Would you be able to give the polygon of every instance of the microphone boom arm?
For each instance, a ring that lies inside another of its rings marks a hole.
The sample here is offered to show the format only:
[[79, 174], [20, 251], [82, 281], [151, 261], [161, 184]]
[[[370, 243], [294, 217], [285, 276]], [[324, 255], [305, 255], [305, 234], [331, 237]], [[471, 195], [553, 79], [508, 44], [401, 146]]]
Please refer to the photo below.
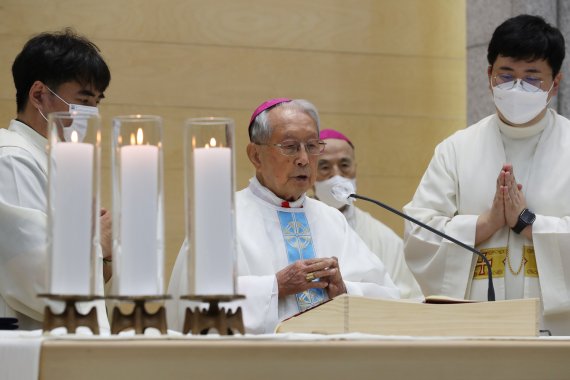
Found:
[[360, 199], [371, 202], [391, 212], [396, 214], [405, 219], [418, 225], [443, 238], [450, 241], [471, 252], [481, 257], [486, 265], [488, 272], [488, 301], [495, 301], [495, 295], [492, 277], [492, 270], [490, 262], [484, 254], [472, 247], [423, 223], [418, 220], [403, 213], [381, 202], [364, 196], [358, 195], [353, 193], [348, 196], [359, 200]]

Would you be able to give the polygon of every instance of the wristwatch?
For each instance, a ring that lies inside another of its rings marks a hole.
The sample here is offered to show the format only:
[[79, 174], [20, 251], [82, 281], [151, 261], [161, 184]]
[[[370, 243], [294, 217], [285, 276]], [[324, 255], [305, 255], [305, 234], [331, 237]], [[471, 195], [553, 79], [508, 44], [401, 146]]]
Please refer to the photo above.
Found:
[[533, 224], [536, 218], [536, 215], [527, 208], [524, 208], [521, 212], [518, 218], [518, 220], [516, 224], [512, 229], [514, 233], [520, 234], [524, 228], [528, 226]]

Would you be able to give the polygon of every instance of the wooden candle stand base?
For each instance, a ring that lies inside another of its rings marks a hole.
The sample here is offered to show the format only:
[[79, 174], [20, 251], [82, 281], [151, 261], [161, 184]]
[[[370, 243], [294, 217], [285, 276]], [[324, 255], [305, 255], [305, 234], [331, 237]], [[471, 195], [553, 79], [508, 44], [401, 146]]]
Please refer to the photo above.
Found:
[[59, 314], [53, 313], [49, 305], [44, 308], [43, 332], [47, 332], [59, 327], [65, 327], [69, 334], [75, 333], [77, 328], [81, 326], [87, 327], [96, 335], [100, 334], [99, 325], [97, 318], [97, 310], [93, 306], [88, 313], [84, 315], [79, 313], [76, 307], [76, 303], [81, 302], [86, 302], [104, 298], [100, 296], [55, 295], [53, 294], [38, 294], [39, 297], [47, 298], [52, 300], [65, 302], [65, 307], [63, 312]]
[[148, 302], [155, 302], [165, 300], [171, 298], [168, 296], [110, 296], [109, 299], [116, 299], [122, 301], [126, 301], [134, 303], [134, 310], [129, 314], [123, 314], [119, 307], [114, 307], [112, 315], [111, 328], [111, 334], [117, 334], [120, 332], [131, 328], [134, 329], [136, 334], [143, 334], [147, 328], [155, 328], [163, 334], [167, 334], [166, 310], [164, 306], [160, 306], [156, 312], [150, 313], [146, 310], [145, 305]]
[[186, 309], [183, 330], [184, 335], [190, 332], [195, 335], [199, 334], [204, 335], [208, 333], [210, 329], [215, 328], [219, 335], [233, 335], [233, 330], [237, 330], [240, 334], [245, 334], [241, 306], [234, 313], [230, 310], [227, 311], [223, 308], [220, 309], [218, 304], [221, 302], [228, 302], [246, 297], [242, 295], [232, 295], [228, 296], [220, 295], [205, 296], [193, 295], [179, 297], [182, 299], [194, 301], [206, 302], [210, 303], [208, 309], [201, 309], [197, 306], [193, 311], [189, 308]]

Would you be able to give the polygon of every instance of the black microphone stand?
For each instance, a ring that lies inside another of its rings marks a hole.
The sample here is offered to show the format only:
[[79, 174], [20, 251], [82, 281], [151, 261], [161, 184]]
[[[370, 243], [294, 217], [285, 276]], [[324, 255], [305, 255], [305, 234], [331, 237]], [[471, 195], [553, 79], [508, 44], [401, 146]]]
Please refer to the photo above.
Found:
[[450, 241], [471, 252], [481, 257], [486, 265], [488, 272], [488, 301], [495, 301], [495, 293], [492, 278], [492, 269], [489, 261], [484, 254], [474, 248], [469, 246], [464, 243], [421, 222], [416, 219], [405, 214], [381, 202], [364, 196], [358, 195], [353, 193], [348, 196], [356, 199], [360, 199], [371, 202], [416, 224], [445, 239]]

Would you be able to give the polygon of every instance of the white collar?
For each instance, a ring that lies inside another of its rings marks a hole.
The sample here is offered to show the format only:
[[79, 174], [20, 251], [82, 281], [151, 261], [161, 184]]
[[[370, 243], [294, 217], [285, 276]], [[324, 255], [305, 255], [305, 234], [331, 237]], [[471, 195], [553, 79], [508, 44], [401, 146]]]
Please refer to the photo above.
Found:
[[497, 121], [499, 128], [500, 132], [505, 136], [512, 139], [523, 139], [531, 137], [540, 134], [553, 119], [552, 111], [548, 108], [544, 117], [534, 124], [526, 127], [514, 127], [509, 125], [505, 123], [497, 116]]
[[[286, 200], [281, 199], [270, 190], [266, 187], [261, 184], [255, 176], [250, 179], [249, 188], [252, 192], [255, 195], [261, 199], [275, 206], [282, 207], [282, 203]], [[290, 208], [298, 208], [303, 207], [306, 196], [304, 193], [298, 200], [289, 203]]]
[[45, 152], [47, 146], [48, 140], [33, 129], [24, 123], [20, 121], [13, 119], [10, 123], [8, 129], [13, 132], [23, 137], [30, 142], [35, 146], [41, 151]]

